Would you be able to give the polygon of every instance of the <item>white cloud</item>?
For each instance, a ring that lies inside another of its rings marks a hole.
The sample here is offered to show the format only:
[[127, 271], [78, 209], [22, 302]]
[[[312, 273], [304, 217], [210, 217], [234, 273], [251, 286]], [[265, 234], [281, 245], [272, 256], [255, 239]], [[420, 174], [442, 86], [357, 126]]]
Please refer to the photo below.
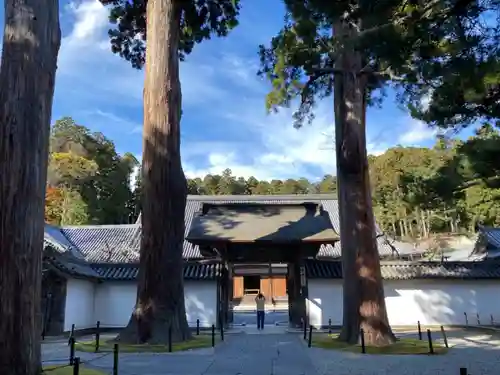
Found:
[[73, 29], [69, 36], [66, 38], [70, 44], [75, 44], [86, 45], [84, 44], [92, 43], [100, 37], [100, 33], [105, 26], [108, 25], [108, 11], [99, 1], [86, 1], [79, 4], [71, 3], [68, 5], [68, 9], [72, 10], [76, 19]]
[[[311, 125], [306, 125], [300, 129], [293, 128], [292, 110], [284, 110], [277, 114], [267, 115], [257, 115], [250, 110], [256, 106], [252, 106], [246, 111], [242, 108], [235, 109], [239, 115], [227, 113], [226, 117], [232, 118], [232, 125], [237, 127], [242, 125], [254, 130], [258, 139], [255, 143], [255, 150], [251, 153], [251, 157], [241, 158], [241, 143], [218, 143], [211, 146], [205, 144], [203, 150], [212, 150], [208, 156], [208, 166], [204, 168], [198, 168], [189, 162], [189, 156], [185, 157], [184, 169], [188, 177], [202, 177], [207, 174], [221, 174], [224, 169], [229, 168], [235, 176], [248, 177], [252, 176], [265, 180], [304, 177], [314, 180], [318, 180], [326, 174], [336, 174], [335, 142], [332, 134], [334, 133], [333, 114], [328, 115], [333, 109], [329, 108], [326, 103], [318, 107], [316, 118]], [[368, 154], [378, 155], [384, 152], [388, 147], [385, 143], [367, 142]], [[187, 142], [185, 146], [188, 150], [187, 154], [192, 156], [191, 147], [196, 148], [201, 146]]]
[[400, 135], [399, 140], [400, 143], [406, 145], [415, 145], [421, 142], [433, 139], [436, 135], [437, 131], [428, 127], [424, 122], [413, 119], [409, 119], [405, 131]]

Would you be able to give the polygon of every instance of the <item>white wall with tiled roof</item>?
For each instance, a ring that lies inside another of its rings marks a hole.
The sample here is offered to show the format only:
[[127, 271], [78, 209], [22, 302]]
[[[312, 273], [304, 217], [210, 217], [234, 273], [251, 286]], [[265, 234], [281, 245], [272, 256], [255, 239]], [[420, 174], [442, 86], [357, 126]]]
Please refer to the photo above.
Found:
[[[479, 322], [484, 325], [490, 325], [492, 316], [495, 322], [500, 322], [500, 301], [497, 297], [500, 286], [500, 280], [384, 280], [385, 298], [389, 321], [392, 326], [417, 326], [418, 321], [423, 325], [466, 325], [465, 314], [467, 314], [469, 325], [478, 325], [477, 314], [479, 314]], [[332, 326], [340, 326], [342, 322], [343, 307], [342, 280], [326, 279], [313, 279], [308, 281], [308, 305], [310, 322], [314, 327], [328, 326], [330, 318]]]
[[80, 330], [95, 327], [97, 321], [94, 316], [94, 297], [97, 284], [89, 280], [83, 279], [68, 278], [66, 286], [66, 301], [65, 310], [64, 331], [70, 331], [74, 323], [76, 330]]
[[[68, 279], [68, 286], [66, 308], [65, 331], [69, 331], [74, 323], [76, 329], [94, 328], [98, 320], [102, 328], [120, 328], [126, 326], [129, 320], [136, 301], [137, 285], [136, 281], [112, 281], [96, 284], [84, 280]], [[185, 281], [184, 286], [186, 313], [189, 325], [195, 327], [198, 318], [202, 327], [208, 327], [216, 323], [217, 291], [217, 283], [213, 281]]]

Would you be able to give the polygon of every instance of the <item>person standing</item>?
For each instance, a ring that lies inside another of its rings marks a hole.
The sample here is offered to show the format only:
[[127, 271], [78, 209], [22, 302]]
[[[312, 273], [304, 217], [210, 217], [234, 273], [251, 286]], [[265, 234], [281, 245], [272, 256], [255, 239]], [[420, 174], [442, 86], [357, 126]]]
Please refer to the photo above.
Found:
[[265, 312], [265, 302], [266, 300], [263, 294], [259, 292], [259, 293], [255, 299], [256, 303], [257, 311], [257, 327], [259, 330], [263, 330], [264, 326]]

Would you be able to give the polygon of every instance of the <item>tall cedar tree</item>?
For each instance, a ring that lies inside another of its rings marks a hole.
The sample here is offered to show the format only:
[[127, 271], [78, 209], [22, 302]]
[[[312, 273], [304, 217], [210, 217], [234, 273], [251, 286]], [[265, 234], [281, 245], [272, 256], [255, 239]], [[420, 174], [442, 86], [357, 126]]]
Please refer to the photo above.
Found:
[[145, 67], [142, 181], [142, 234], [137, 303], [127, 327], [119, 337], [121, 341], [146, 343], [167, 343], [169, 328], [174, 341], [182, 341], [190, 338], [184, 302], [182, 245], [184, 238], [184, 216], [187, 194], [187, 185], [181, 163], [180, 145], [181, 91], [179, 76], [179, 61], [192, 51], [195, 44], [209, 38], [213, 34], [224, 37], [237, 23], [236, 19], [239, 11], [239, 0], [109, 0], [103, 0], [104, 5], [111, 5], [111, 19], [119, 26], [109, 32], [113, 51], [128, 60], [136, 68]]
[[[312, 121], [315, 101], [334, 94], [338, 189], [340, 205], [342, 249], [344, 276], [344, 313], [341, 339], [356, 343], [361, 327], [364, 331], [367, 344], [384, 345], [395, 340], [388, 322], [375, 233], [366, 148], [365, 123], [366, 104], [381, 102], [384, 84], [389, 84], [397, 90], [399, 100], [410, 108], [412, 115], [438, 125], [460, 125], [479, 116], [495, 115], [499, 104], [491, 104], [498, 93], [499, 72], [498, 55], [498, 23], [491, 26], [478, 20], [490, 11], [498, 11], [498, 2], [454, 1], [411, 1], [391, 0], [376, 2], [361, 0], [356, 1], [326, 2], [319, 0], [284, 0], [287, 10], [284, 28], [272, 39], [270, 47], [260, 46], [261, 72], [272, 82], [273, 88], [267, 98], [268, 110], [291, 105], [297, 97], [301, 100], [299, 108], [295, 113], [295, 126], [300, 127], [306, 121]], [[462, 100], [455, 103], [446, 97], [452, 92]], [[466, 107], [469, 112], [466, 116], [460, 111]], [[428, 107], [421, 104], [424, 98], [429, 102]]]
[[55, 80], [57, 58], [61, 39], [57, 0], [5, 0], [5, 23], [0, 75], [0, 272], [0, 373], [7, 375], [38, 375], [41, 371], [41, 352], [40, 347], [41, 325], [40, 312], [43, 238], [44, 234], [44, 205], [48, 158], [50, 122]]

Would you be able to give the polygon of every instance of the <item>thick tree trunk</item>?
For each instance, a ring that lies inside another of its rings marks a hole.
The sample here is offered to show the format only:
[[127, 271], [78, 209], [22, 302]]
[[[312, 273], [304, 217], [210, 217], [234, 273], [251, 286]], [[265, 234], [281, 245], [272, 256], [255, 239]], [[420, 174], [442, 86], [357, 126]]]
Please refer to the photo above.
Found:
[[168, 343], [168, 330], [171, 326], [173, 341], [182, 341], [190, 338], [191, 334], [187, 323], [184, 298], [183, 266], [182, 249], [184, 237], [184, 217], [187, 194], [187, 184], [181, 164], [180, 143], [181, 92], [179, 76], [179, 58], [178, 54], [181, 13], [178, 0], [149, 0], [147, 6], [147, 44], [145, 69], [143, 151], [142, 208], [142, 235], [137, 302], [135, 310], [127, 327], [118, 338], [121, 341], [140, 343]]
[[[345, 341], [354, 343], [358, 341], [360, 329], [364, 330], [365, 342], [370, 345], [384, 345], [394, 342], [395, 338], [388, 323], [376, 237], [368, 168], [365, 128], [366, 96], [364, 79], [349, 72], [359, 72], [362, 68], [362, 56], [354, 51], [343, 50], [337, 62], [337, 67], [344, 72], [336, 75], [334, 97], [335, 103], [337, 167], [340, 213], [340, 228], [344, 282], [344, 295], [343, 324], [340, 338]], [[335, 36], [353, 32], [341, 23], [336, 28]]]
[[58, 53], [60, 44], [58, 0], [5, 0], [5, 26], [3, 38], [3, 49], [0, 70], [0, 349], [0, 375], [30, 375], [39, 374], [41, 370], [40, 338], [42, 325], [41, 304], [42, 253], [44, 230], [44, 207], [48, 157], [48, 149], [51, 113]]

